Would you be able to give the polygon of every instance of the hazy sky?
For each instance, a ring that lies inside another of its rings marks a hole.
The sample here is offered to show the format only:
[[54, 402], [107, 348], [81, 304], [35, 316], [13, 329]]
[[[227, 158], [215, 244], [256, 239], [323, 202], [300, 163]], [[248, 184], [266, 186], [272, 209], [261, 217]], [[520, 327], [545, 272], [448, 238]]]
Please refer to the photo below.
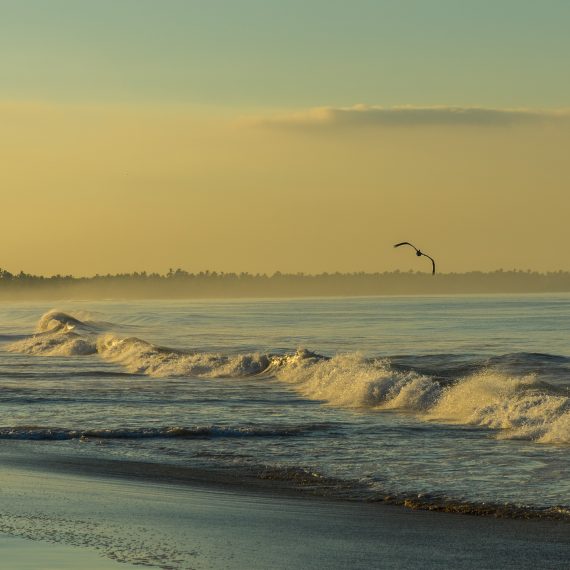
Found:
[[570, 269], [569, 242], [570, 120], [570, 3], [566, 0], [350, 0], [0, 0], [0, 194], [2, 209], [0, 266], [13, 271], [86, 274], [140, 270], [162, 271], [179, 266], [192, 271], [369, 271], [427, 269], [412, 253], [391, 248], [393, 243], [409, 239], [437, 258], [442, 271], [490, 270], [499, 268]]

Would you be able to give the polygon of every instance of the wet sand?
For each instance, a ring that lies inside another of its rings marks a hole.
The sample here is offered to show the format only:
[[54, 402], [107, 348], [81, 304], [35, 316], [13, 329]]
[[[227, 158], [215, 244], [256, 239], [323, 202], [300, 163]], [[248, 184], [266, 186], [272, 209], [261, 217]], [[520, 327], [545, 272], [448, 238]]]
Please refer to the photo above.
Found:
[[49, 544], [7, 535], [0, 535], [0, 551], [1, 567], [10, 570], [76, 570], [80, 568], [84, 570], [126, 570], [138, 568], [136, 566], [122, 564], [99, 555], [95, 552], [85, 549], [58, 544]]
[[[16, 461], [1, 455], [0, 533], [38, 541], [29, 548], [48, 557], [55, 544], [64, 545], [61, 556], [77, 555], [75, 568], [112, 568], [114, 560], [153, 567], [184, 569], [189, 568], [276, 569], [301, 568], [313, 569], [378, 568], [567, 568], [570, 552], [570, 523], [561, 521], [500, 519], [418, 511], [382, 504], [368, 504], [318, 498], [272, 490], [268, 483], [260, 487], [238, 485], [236, 481], [209, 483], [203, 472], [199, 477], [169, 482], [166, 469], [161, 477], [145, 472], [144, 464], [116, 464], [115, 472], [103, 464], [96, 468], [88, 462], [34, 460]], [[33, 568], [13, 554], [19, 549], [5, 537], [6, 552], [12, 552], [13, 569]], [[106, 557], [110, 565], [90, 566], [79, 558], [86, 555]]]

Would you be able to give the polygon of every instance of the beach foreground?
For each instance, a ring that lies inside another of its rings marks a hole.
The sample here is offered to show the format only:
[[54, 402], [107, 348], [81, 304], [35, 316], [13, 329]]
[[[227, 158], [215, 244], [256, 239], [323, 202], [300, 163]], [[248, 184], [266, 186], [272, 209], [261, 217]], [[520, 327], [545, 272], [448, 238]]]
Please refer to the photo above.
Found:
[[[0, 532], [22, 538], [76, 546], [78, 568], [112, 568], [104, 559], [99, 566], [80, 562], [86, 548], [110, 560], [161, 568], [371, 568], [565, 568], [570, 554], [570, 526], [565, 522], [538, 520], [515, 520], [413, 511], [389, 505], [356, 503], [324, 499], [229, 483], [208, 484], [203, 478], [169, 483], [164, 476], [153, 480], [144, 473], [145, 465], [132, 463], [121, 467], [120, 474], [104, 476], [105, 468], [95, 469], [90, 476], [83, 465], [69, 461], [54, 470], [55, 463], [25, 460], [3, 455], [0, 476], [3, 483], [0, 513]], [[19, 561], [12, 546], [12, 568], [33, 568], [24, 556]], [[45, 545], [44, 554], [49, 557], [51, 545]], [[10, 539], [0, 544], [10, 546]]]
[[568, 422], [570, 363], [566, 340], [558, 331], [569, 329], [570, 301], [565, 295], [548, 297], [293, 300], [238, 302], [108, 302], [53, 308], [35, 304], [2, 306], [0, 324], [0, 533], [30, 545], [19, 549], [7, 538], [5, 550], [22, 554], [8, 568], [31, 567], [30, 552], [39, 548], [42, 561], [58, 551], [63, 567], [87, 568], [98, 560], [164, 569], [239, 568], [566, 568], [570, 553]]
[[119, 563], [84, 549], [58, 544], [47, 545], [42, 542], [33, 541], [7, 535], [0, 535], [0, 550], [2, 562], [2, 567], [12, 570], [75, 570], [79, 567], [83, 570], [127, 570], [136, 566]]

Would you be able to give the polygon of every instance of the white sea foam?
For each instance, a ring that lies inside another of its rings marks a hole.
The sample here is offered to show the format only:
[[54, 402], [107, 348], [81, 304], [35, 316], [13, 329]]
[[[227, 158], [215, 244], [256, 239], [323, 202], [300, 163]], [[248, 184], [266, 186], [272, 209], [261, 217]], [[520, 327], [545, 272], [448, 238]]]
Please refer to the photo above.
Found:
[[97, 349], [102, 358], [118, 363], [126, 367], [132, 373], [143, 373], [155, 377], [178, 376], [235, 377], [246, 376], [258, 373], [267, 368], [269, 361], [268, 356], [257, 354], [228, 356], [210, 353], [188, 353], [159, 347], [135, 337], [127, 338], [121, 338], [112, 334], [105, 334], [98, 338]]
[[411, 372], [394, 371], [386, 361], [370, 361], [359, 355], [342, 355], [326, 360], [297, 354], [289, 357], [283, 357], [275, 373], [277, 377], [289, 383], [305, 396], [340, 406], [382, 409], [401, 409], [415, 412], [425, 420], [481, 426], [496, 430], [499, 438], [531, 440], [542, 443], [570, 443], [570, 399], [549, 389], [532, 375], [512, 377], [489, 370], [459, 379], [451, 384], [445, 385], [431, 377]]
[[546, 443], [551, 442], [570, 443], [570, 401], [568, 397], [549, 391], [532, 375], [513, 377], [488, 370], [461, 380], [445, 389], [437, 403], [427, 414], [428, 419], [488, 427], [500, 431], [499, 437], [513, 439], [528, 439]]
[[275, 373], [278, 378], [290, 384], [307, 397], [325, 401], [333, 405], [362, 408], [382, 407], [387, 408], [410, 408], [416, 410], [422, 410], [434, 402], [439, 390], [439, 385], [431, 379], [413, 372], [399, 372], [392, 369], [386, 361], [370, 361], [360, 354], [338, 355], [328, 360], [306, 351], [299, 351], [294, 355], [278, 358], [274, 363]]
[[157, 346], [135, 337], [125, 338], [108, 333], [97, 336], [96, 331], [84, 332], [90, 326], [72, 315], [52, 311], [43, 316], [38, 324], [39, 334], [8, 345], [7, 350], [29, 354], [71, 356], [98, 353], [103, 359], [123, 365], [128, 371], [158, 377], [176, 376], [215, 377], [245, 377], [257, 374], [272, 375], [289, 385], [305, 397], [344, 407], [378, 409], [398, 409], [412, 411], [425, 420], [480, 426], [496, 430], [499, 438], [524, 439], [544, 443], [570, 443], [570, 398], [539, 381], [532, 375], [521, 376], [504, 374], [491, 369], [443, 383], [434, 377], [411, 371], [395, 370], [388, 360], [370, 360], [359, 354], [343, 354], [327, 358], [303, 349], [288, 355], [249, 354], [233, 355], [181, 351]]
[[75, 328], [84, 324], [81, 320], [70, 314], [54, 310], [52, 310], [44, 314], [39, 320], [36, 327], [36, 332], [52, 332], [66, 330], [72, 330]]
[[41, 333], [15, 342], [6, 347], [7, 351], [34, 355], [49, 356], [79, 356], [95, 354], [97, 350], [95, 343], [91, 340], [68, 330], [61, 330], [61, 331]]
[[570, 444], [570, 410], [568, 410], [568, 406], [566, 406], [566, 411], [558, 416], [554, 421], [550, 422], [549, 427], [544, 433], [544, 434], [537, 439], [538, 442], [543, 443], [561, 443]]
[[89, 334], [90, 330], [89, 325], [73, 315], [53, 310], [42, 315], [36, 326], [36, 334], [22, 339], [7, 345], [6, 349], [11, 352], [17, 352], [34, 355], [47, 356], [77, 356], [93, 354], [97, 352], [95, 339], [93, 334]]

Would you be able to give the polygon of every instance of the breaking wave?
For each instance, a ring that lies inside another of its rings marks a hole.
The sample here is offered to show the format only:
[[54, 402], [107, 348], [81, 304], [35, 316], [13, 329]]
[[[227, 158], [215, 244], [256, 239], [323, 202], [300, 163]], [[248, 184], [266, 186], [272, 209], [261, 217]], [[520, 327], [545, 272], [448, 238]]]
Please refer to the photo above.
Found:
[[84, 311], [76, 311], [73, 314], [55, 310], [51, 310], [44, 314], [39, 320], [36, 327], [36, 332], [52, 332], [64, 330], [73, 330], [88, 333], [100, 332], [113, 326], [112, 323], [95, 319], [91, 313]]
[[39, 334], [17, 341], [8, 345], [6, 349], [11, 352], [16, 352], [33, 355], [56, 356], [79, 356], [95, 354], [98, 351], [95, 342], [72, 331], [64, 329]]
[[336, 406], [374, 410], [401, 410], [415, 413], [424, 420], [478, 426], [496, 430], [499, 438], [522, 439], [545, 443], [570, 444], [570, 400], [568, 392], [540, 380], [533, 374], [511, 372], [506, 365], [524, 357], [527, 364], [540, 355], [530, 355], [530, 360], [523, 355], [508, 355], [495, 365], [491, 362], [479, 369], [466, 367], [469, 372], [461, 375], [442, 377], [416, 369], [392, 365], [389, 359], [369, 359], [359, 354], [340, 354], [331, 358], [302, 349], [292, 354], [278, 355], [258, 353], [235, 355], [183, 351], [157, 346], [135, 337], [126, 338], [100, 331], [90, 324], [66, 313], [50, 312], [42, 317], [38, 325], [39, 334], [10, 344], [8, 350], [39, 355], [85, 355], [98, 353], [103, 359], [120, 364], [130, 372], [158, 377], [179, 376], [240, 378], [258, 375], [274, 377], [287, 384], [305, 397]]
[[317, 360], [295, 356], [284, 358], [286, 365], [276, 373], [277, 377], [288, 382], [307, 397], [322, 400], [334, 405], [380, 409], [399, 409], [416, 413], [424, 420], [480, 426], [498, 430], [498, 438], [531, 440], [541, 443], [570, 443], [570, 399], [566, 393], [538, 380], [534, 375], [514, 376], [488, 369], [467, 376], [445, 381], [413, 372], [405, 372], [392, 370], [388, 361], [370, 361], [358, 355], [341, 355], [328, 360]]
[[337, 355], [330, 359], [305, 351], [298, 351], [296, 354], [273, 358], [272, 368], [276, 376], [294, 387], [305, 396], [312, 399], [323, 400], [333, 405], [355, 408], [398, 408], [422, 411], [434, 404], [441, 389], [440, 382], [412, 371], [404, 372], [392, 370], [388, 360], [370, 360], [359, 354]]
[[66, 330], [72, 330], [77, 327], [84, 328], [85, 324], [77, 318], [69, 314], [57, 311], [50, 311], [43, 315], [39, 320], [36, 327], [36, 332], [42, 333], [43, 332], [52, 332]]
[[36, 326], [36, 333], [9, 344], [6, 349], [11, 352], [18, 352], [31, 355], [54, 356], [78, 356], [95, 354], [97, 352], [96, 337], [106, 323], [84, 320], [80, 320], [78, 316], [58, 311], [49, 311], [40, 318]]
[[97, 350], [102, 358], [123, 365], [132, 373], [140, 373], [158, 377], [175, 376], [232, 377], [242, 377], [261, 373], [268, 368], [270, 361], [270, 356], [262, 354], [250, 354], [231, 356], [208, 353], [190, 353], [157, 346], [135, 337], [121, 338], [112, 334], [105, 334], [98, 339]]
[[434, 407], [429, 410], [428, 415], [429, 419], [486, 427], [498, 430], [500, 438], [533, 440], [542, 443], [570, 443], [570, 397], [538, 381], [534, 375], [527, 375], [522, 377], [510, 376], [488, 370], [463, 379], [444, 390]]
[[329, 358], [304, 350], [288, 355], [247, 354], [233, 356], [203, 353], [189, 354], [158, 347], [135, 338], [123, 339], [107, 335], [99, 339], [98, 350], [102, 357], [124, 365], [130, 371], [156, 376], [244, 377], [258, 374], [271, 375], [288, 384], [305, 397], [326, 402], [331, 405], [354, 408], [403, 410], [415, 413], [426, 420], [472, 425], [498, 430], [500, 438], [533, 440], [542, 443], [570, 443], [570, 398], [560, 391], [540, 381], [534, 375], [514, 376], [489, 369], [455, 379], [439, 379], [413, 371], [393, 370], [388, 360], [370, 360], [359, 354], [339, 355]]

